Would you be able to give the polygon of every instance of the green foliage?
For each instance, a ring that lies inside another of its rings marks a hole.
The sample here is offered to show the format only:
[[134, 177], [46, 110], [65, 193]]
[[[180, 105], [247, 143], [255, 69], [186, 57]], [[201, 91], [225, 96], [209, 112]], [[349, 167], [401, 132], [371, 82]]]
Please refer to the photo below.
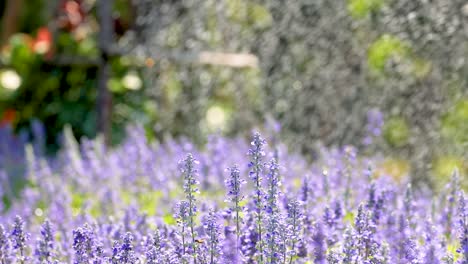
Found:
[[[29, 128], [31, 119], [38, 119], [46, 123], [47, 143], [51, 151], [55, 150], [58, 142], [56, 136], [61, 133], [65, 124], [70, 124], [77, 138], [85, 137], [94, 137], [96, 133], [97, 66], [92, 63], [83, 63], [88, 59], [95, 62], [100, 56], [97, 41], [98, 28], [96, 22], [95, 1], [81, 11], [82, 21], [77, 25], [73, 25], [54, 16], [55, 11], [64, 12], [72, 12], [64, 10], [54, 10], [56, 4], [42, 0], [32, 0], [21, 10], [18, 27], [23, 33], [14, 34], [3, 47], [0, 59], [4, 68], [0, 69], [0, 81], [3, 74], [19, 78], [20, 87], [4, 87], [0, 84], [0, 119], [5, 111], [14, 112], [14, 119], [8, 121], [17, 131]], [[131, 91], [141, 89], [143, 84], [138, 71], [131, 70], [130, 66], [124, 60], [111, 58], [112, 66], [112, 75], [109, 82], [109, 88], [114, 94], [113, 103], [117, 109], [112, 116], [112, 142], [118, 142], [123, 136], [123, 128], [129, 120], [136, 121], [143, 119], [142, 114], [145, 110], [141, 108], [142, 95]], [[114, 7], [115, 19], [125, 27], [134, 14], [129, 8], [129, 2], [125, 0], [117, 0]], [[48, 24], [57, 24], [58, 28], [54, 35], [44, 26]], [[35, 45], [39, 41], [46, 41], [45, 52], [38, 50]], [[66, 63], [57, 63], [60, 59], [65, 59]], [[47, 23], [44, 18], [54, 20]]]
[[142, 211], [146, 212], [149, 216], [151, 216], [156, 215], [158, 207], [158, 201], [162, 201], [161, 200], [163, 196], [163, 192], [161, 191], [148, 191], [150, 192], [143, 193], [138, 195], [137, 200], [138, 198], [138, 203]]
[[28, 0], [26, 1], [22, 1], [23, 8], [19, 18], [18, 28], [19, 26], [19, 32], [30, 32], [36, 30], [37, 28], [46, 24], [46, 20], [48, 9], [43, 7], [49, 7], [55, 3], [54, 1], [40, 0]]
[[392, 146], [397, 147], [401, 147], [405, 145], [408, 141], [410, 136], [410, 132], [409, 127], [405, 119], [404, 119], [400, 117], [393, 117], [388, 120], [384, 127], [384, 134], [383, 134], [386, 141]]
[[432, 172], [436, 178], [437, 182], [445, 182], [450, 179], [450, 177], [455, 169], [458, 169], [461, 175], [465, 175], [468, 171], [468, 165], [464, 159], [458, 156], [450, 155], [444, 155], [442, 156], [436, 157], [432, 163]]
[[110, 79], [109, 79], [108, 83], [108, 87], [111, 92], [116, 93], [124, 93], [126, 90], [121, 81], [121, 79], [114, 77]]
[[423, 59], [418, 58], [414, 58], [412, 61], [412, 73], [418, 78], [424, 78], [430, 73], [432, 66], [432, 65], [431, 61]]
[[391, 35], [385, 34], [376, 40], [370, 47], [368, 51], [368, 64], [370, 69], [379, 72], [384, 72], [386, 63], [390, 58], [399, 56], [400, 57], [405, 57], [408, 53], [408, 48], [401, 40], [396, 37]]
[[464, 144], [468, 143], [468, 98], [463, 98], [454, 103], [453, 107], [442, 117], [442, 135], [446, 138], [452, 141], [457, 144]]
[[246, 28], [254, 27], [260, 29], [269, 27], [272, 23], [272, 17], [270, 12], [265, 6], [261, 5], [245, 0], [229, 0], [227, 7], [228, 16], [232, 21], [240, 24]]
[[[132, 55], [111, 57], [112, 74], [108, 84], [113, 96], [112, 140], [117, 143], [124, 135], [124, 128], [129, 121], [143, 123], [151, 139], [163, 138], [165, 133], [190, 136], [201, 144], [205, 132], [222, 130], [231, 135], [255, 125], [267, 112], [284, 124], [281, 136], [291, 138], [288, 142], [302, 147], [320, 137], [336, 140], [338, 134], [348, 134], [345, 144], [362, 134], [364, 112], [369, 105], [383, 107], [392, 106], [391, 113], [402, 113], [410, 98], [432, 99], [426, 82], [442, 90], [447, 78], [462, 79], [456, 86], [464, 87], [464, 74], [445, 72], [443, 61], [455, 61], [457, 52], [445, 51], [443, 44], [448, 36], [434, 32], [419, 31], [423, 26], [410, 24], [406, 19], [414, 15], [414, 23], [425, 23], [429, 31], [435, 17], [422, 10], [396, 10], [405, 1], [359, 0], [306, 2], [258, 1], [242, 0], [176, 1], [165, 11], [158, 10], [159, 17], [139, 17], [137, 5], [142, 1], [136, 1], [131, 9], [128, 0], [116, 0], [113, 9], [116, 21], [121, 26], [134, 19], [146, 18], [154, 24], [135, 34], [138, 44], [157, 54], [148, 68], [132, 68]], [[85, 20], [91, 22], [87, 25], [81, 24], [80, 31], [86, 32], [81, 38], [66, 28], [58, 29], [51, 54], [39, 54], [31, 48], [38, 28], [58, 21], [44, 21], [44, 15], [51, 14], [50, 4], [43, 0], [30, 0], [22, 15], [31, 21], [21, 19], [23, 34], [14, 34], [2, 51], [1, 61], [4, 66], [0, 73], [11, 70], [20, 76], [22, 85], [17, 89], [6, 89], [0, 85], [0, 118], [4, 110], [13, 109], [18, 113], [13, 124], [18, 131], [29, 126], [30, 118], [36, 118], [46, 123], [49, 145], [53, 143], [65, 124], [69, 122], [77, 138], [96, 135], [96, 66], [60, 66], [49, 60], [54, 55], [99, 59], [96, 1], [88, 3]], [[200, 50], [253, 53], [259, 57], [259, 68], [234, 69], [222, 66], [209, 66], [169, 60], [158, 60], [160, 46], [166, 52]], [[466, 99], [457, 102], [441, 119], [443, 137], [457, 144], [467, 142]], [[398, 149], [419, 133], [429, 134], [415, 126], [411, 135], [407, 124], [419, 125], [408, 113], [406, 119], [395, 118], [386, 125], [384, 136], [389, 145]], [[395, 74], [385, 67], [392, 61], [406, 71], [406, 75]], [[424, 42], [427, 33], [433, 36], [429, 42]], [[353, 115], [346, 112], [353, 103]], [[391, 109], [380, 109], [388, 116]], [[435, 109], [433, 115], [439, 117], [440, 111]], [[299, 139], [300, 134], [312, 137]], [[352, 126], [340, 126], [345, 123], [356, 124]], [[456, 31], [450, 40], [460, 35]], [[329, 140], [324, 140], [325, 144], [336, 143]], [[136, 80], [140, 85], [129, 85]], [[168, 23], [163, 28], [159, 22]], [[463, 45], [453, 45], [453, 50]], [[342, 86], [349, 86], [345, 93]], [[352, 100], [350, 94], [357, 94]]]
[[85, 204], [86, 200], [90, 197], [88, 197], [89, 195], [82, 193], [78, 193], [74, 192], [71, 198], [71, 208], [74, 210], [81, 210]]
[[168, 213], [164, 215], [163, 218], [164, 223], [166, 223], [168, 225], [176, 225], [177, 222], [176, 221], [172, 214]]
[[[78, 138], [84, 136], [93, 138], [96, 134], [96, 70], [96, 66], [90, 65], [58, 65], [46, 58], [48, 55], [35, 52], [32, 46], [34, 39], [27, 34], [15, 34], [10, 38], [8, 48], [0, 57], [2, 63], [9, 66], [0, 71], [0, 78], [4, 73], [17, 75], [21, 83], [20, 87], [13, 89], [8, 89], [0, 85], [0, 114], [9, 109], [13, 109], [15, 113], [14, 127], [18, 130], [29, 127], [30, 120], [35, 118], [45, 122], [48, 136], [47, 141], [53, 151], [57, 143], [55, 136], [60, 134], [65, 124], [70, 124]], [[133, 90], [140, 89], [143, 84], [138, 72], [129, 70], [129, 66], [124, 64], [124, 60], [112, 60], [113, 74], [109, 82], [109, 88], [114, 94], [114, 104], [120, 107], [114, 116], [112, 142], [118, 142], [123, 136], [123, 128], [129, 120], [141, 120], [142, 107], [138, 107], [141, 97], [129, 95]], [[66, 32], [59, 32], [55, 50], [61, 56], [80, 56], [91, 59], [97, 57], [98, 51], [95, 39], [92, 35], [82, 40], [77, 40]]]
[[[86, 135], [90, 137], [94, 136], [94, 122], [95, 115], [94, 110], [95, 88], [95, 73], [92, 69], [84, 67], [78, 67], [56, 66], [48, 62], [42, 54], [36, 52], [31, 48], [34, 40], [24, 34], [16, 34], [10, 38], [7, 52], [2, 53], [1, 59], [4, 64], [8, 65], [8, 70], [16, 72], [22, 84], [17, 89], [8, 91], [5, 87], [0, 87], [0, 113], [7, 109], [15, 110], [16, 116], [13, 124], [18, 130], [29, 126], [29, 121], [34, 118], [41, 120], [47, 124], [47, 135], [58, 135], [65, 124], [70, 123], [78, 136]], [[59, 38], [57, 50], [64, 47], [60, 44], [69, 45], [71, 38]], [[54, 138], [48, 138], [48, 143], [56, 143]], [[72, 50], [78, 46], [70, 45]]]
[[3, 208], [4, 211], [8, 211], [11, 206], [12, 201], [11, 198], [6, 195], [4, 195], [0, 197], [1, 198], [0, 200], [2, 204]]
[[359, 19], [365, 18], [366, 17], [372, 12], [378, 11], [383, 5], [384, 4], [384, 0], [348, 0], [348, 10], [352, 16], [353, 17]]

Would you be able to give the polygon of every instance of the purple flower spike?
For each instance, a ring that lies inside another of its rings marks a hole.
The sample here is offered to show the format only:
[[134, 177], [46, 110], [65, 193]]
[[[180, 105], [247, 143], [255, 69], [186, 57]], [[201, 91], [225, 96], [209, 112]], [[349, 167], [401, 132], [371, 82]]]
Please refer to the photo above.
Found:
[[35, 250], [35, 256], [38, 260], [38, 263], [52, 263], [54, 256], [55, 245], [54, 244], [54, 235], [52, 229], [51, 224], [49, 220], [45, 220], [45, 221], [41, 227], [41, 236], [38, 240], [37, 242], [37, 246]]
[[16, 216], [14, 222], [13, 226], [13, 230], [11, 234], [11, 238], [13, 243], [13, 249], [16, 250], [17, 254], [19, 255], [18, 259], [21, 264], [26, 262], [27, 258], [25, 250], [26, 250], [27, 244], [30, 235], [25, 232], [25, 225], [23, 220], [20, 216]]

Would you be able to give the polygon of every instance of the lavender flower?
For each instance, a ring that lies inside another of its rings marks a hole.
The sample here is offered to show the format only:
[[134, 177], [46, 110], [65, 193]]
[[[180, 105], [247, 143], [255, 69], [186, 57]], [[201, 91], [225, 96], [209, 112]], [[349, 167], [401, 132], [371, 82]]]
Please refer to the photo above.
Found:
[[274, 158], [269, 164], [269, 171], [267, 175], [267, 193], [265, 197], [265, 204], [264, 209], [266, 214], [274, 214], [278, 212], [278, 200], [280, 193], [281, 182], [279, 176], [279, 165]]
[[[450, 253], [448, 253], [445, 257], [444, 255], [443, 262], [445, 264], [455, 264], [454, 258], [452, 254]], [[465, 264], [464, 262], [463, 264]]]
[[406, 216], [410, 216], [412, 214], [410, 213], [414, 211], [414, 201], [412, 189], [412, 185], [410, 184], [408, 184], [404, 194], [404, 198], [403, 209]]
[[280, 263], [280, 255], [281, 247], [283, 243], [280, 239], [280, 232], [282, 223], [280, 215], [277, 213], [271, 213], [266, 216], [266, 221], [265, 236], [265, 256], [266, 262], [271, 264]]
[[181, 255], [185, 255], [186, 253], [186, 236], [188, 225], [189, 219], [188, 221], [189, 215], [189, 206], [188, 202], [184, 201], [182, 201], [176, 205], [176, 212], [174, 216], [174, 217], [177, 221], [180, 230], [179, 232], [182, 242], [182, 248]]
[[408, 225], [409, 227], [409, 220], [405, 219], [403, 215], [400, 215], [399, 219], [398, 224], [399, 237], [396, 250], [396, 259], [397, 263], [407, 263], [416, 264], [421, 263], [419, 257], [419, 252], [415, 242], [413, 238], [409, 234]]
[[311, 189], [309, 181], [308, 176], [304, 176], [306, 177], [303, 177], [300, 191], [300, 200], [305, 204], [308, 202], [311, 191]]
[[264, 166], [263, 161], [263, 157], [265, 156], [264, 147], [266, 141], [261, 137], [259, 133], [255, 133], [253, 137], [253, 141], [251, 143], [252, 147], [248, 153], [251, 159], [249, 166], [250, 170], [249, 175], [254, 184], [254, 193], [253, 197], [254, 201], [256, 218], [256, 225], [258, 236], [258, 244], [257, 244], [259, 251], [259, 264], [263, 263], [263, 251], [262, 229], [263, 215], [262, 211], [263, 205], [263, 201], [262, 174]]
[[422, 262], [419, 259], [418, 252], [415, 241], [413, 239], [409, 238], [408, 238], [403, 241], [403, 256], [404, 262], [401, 263], [403, 263], [418, 264]]
[[319, 222], [315, 224], [314, 232], [312, 238], [313, 249], [314, 255], [314, 263], [323, 264], [325, 264], [326, 258], [326, 239], [323, 228], [323, 223]]
[[403, 207], [404, 218], [405, 217], [406, 217], [409, 225], [413, 225], [413, 212], [417, 211], [416, 210], [415, 205], [415, 201], [413, 195], [412, 185], [409, 182], [408, 184], [404, 194]]
[[346, 229], [344, 236], [344, 241], [342, 253], [343, 253], [343, 264], [350, 264], [355, 262], [355, 260], [358, 256], [358, 251], [356, 247], [356, 241], [354, 238], [355, 235], [351, 229]]
[[210, 264], [219, 263], [219, 257], [221, 252], [220, 239], [221, 232], [220, 231], [221, 228], [217, 221], [218, 221], [217, 217], [213, 210], [211, 209], [204, 223], [204, 227], [206, 231], [207, 236], [207, 245], [209, 253], [209, 262]]
[[145, 255], [146, 259], [146, 263], [151, 264], [164, 264], [166, 260], [167, 262], [168, 257], [169, 249], [165, 247], [163, 239], [158, 228], [156, 228], [153, 235], [148, 238], [146, 248]]
[[245, 221], [243, 233], [241, 237], [241, 241], [242, 249], [241, 247], [243, 257], [247, 263], [251, 263], [255, 262], [255, 255], [258, 251], [256, 247], [259, 237], [257, 231], [257, 227], [256, 216], [250, 209], [245, 216]]
[[333, 228], [336, 223], [335, 218], [330, 208], [328, 206], [326, 207], [325, 208], [323, 217], [323, 221], [329, 228]]
[[450, 239], [452, 235], [452, 231], [453, 221], [456, 205], [456, 197], [458, 192], [459, 186], [459, 176], [458, 169], [455, 169], [452, 174], [450, 183], [448, 184], [447, 189], [448, 189], [447, 202], [445, 209], [442, 216], [442, 221], [445, 225], [445, 235], [446, 235], [448, 239]]
[[96, 243], [95, 241], [95, 250], [94, 248], [95, 253], [95, 257], [92, 263], [95, 264], [102, 264], [106, 263], [105, 261], [103, 245], [101, 242], [97, 241]]
[[361, 204], [358, 209], [358, 213], [355, 220], [356, 238], [356, 246], [358, 250], [358, 258], [365, 262], [372, 263], [380, 263], [379, 260], [381, 258], [380, 253], [381, 249], [379, 244], [375, 238], [376, 227], [373, 223], [371, 213]]
[[368, 145], [372, 144], [373, 140], [377, 137], [381, 135], [384, 122], [383, 113], [377, 109], [372, 109], [368, 111], [367, 116], [366, 134], [363, 140], [363, 144], [367, 146]]
[[385, 193], [382, 193], [378, 198], [376, 203], [372, 209], [372, 219], [375, 225], [378, 225], [383, 213], [385, 204]]
[[370, 209], [374, 208], [376, 204], [376, 189], [375, 182], [372, 182], [369, 189], [368, 198], [366, 205], [367, 208]]
[[384, 241], [381, 245], [381, 254], [380, 263], [383, 264], [389, 264], [390, 262], [389, 249], [389, 245], [385, 242]]
[[84, 264], [91, 263], [94, 256], [94, 233], [90, 226], [87, 223], [84, 227], [80, 227], [74, 230], [73, 231], [73, 248], [75, 253], [75, 257], [74, 264]]
[[[467, 229], [466, 196], [459, 192], [461, 184], [454, 176], [440, 199], [433, 199], [436, 193], [425, 189], [412, 190], [388, 177], [372, 178], [368, 166], [381, 161], [379, 157], [366, 156], [357, 158], [355, 148], [335, 149], [322, 148], [319, 156], [312, 164], [298, 154], [280, 152], [285, 181], [281, 181], [277, 160], [264, 164], [264, 140], [256, 133], [248, 157], [244, 151], [250, 147], [243, 139], [222, 139], [222, 147], [202, 149], [185, 140], [163, 142], [157, 148], [138, 135], [144, 130], [139, 130], [120, 146], [110, 149], [103, 148], [98, 141], [86, 141], [81, 148], [73, 148], [73, 163], [70, 168], [70, 149], [49, 160], [38, 154], [34, 166], [29, 166], [37, 179], [36, 184], [25, 186], [20, 197], [8, 201], [0, 213], [0, 264], [21, 263], [43, 264], [70, 263], [102, 264], [147, 263], [151, 264], [258, 263], [341, 263], [346, 264], [467, 263]], [[241, 173], [236, 165], [230, 168], [224, 185], [220, 178], [220, 171], [229, 164], [238, 164], [249, 162], [249, 172], [252, 194], [243, 198]], [[198, 188], [196, 160], [190, 154], [177, 166], [177, 158], [188, 150], [202, 160], [203, 180], [206, 184], [202, 199], [197, 196]], [[168, 215], [172, 198], [181, 194], [183, 188], [183, 199], [177, 206], [174, 217]], [[8, 187], [6, 174], [0, 172], [0, 193], [5, 195]], [[25, 216], [24, 221], [19, 217], [6, 232], [2, 225], [17, 214]], [[26, 225], [37, 240], [29, 241]], [[37, 219], [43, 217], [50, 219], [39, 226]], [[197, 220], [198, 214], [204, 215], [200, 224]], [[214, 208], [223, 214], [219, 215], [209, 208]], [[326, 176], [319, 173], [328, 168]]]
[[45, 220], [45, 221], [41, 227], [41, 238], [38, 238], [37, 245], [35, 250], [35, 254], [36, 258], [38, 261], [38, 263], [52, 263], [54, 255], [54, 248], [55, 250], [54, 242], [54, 238], [52, 228], [50, 223], [49, 220]]
[[334, 216], [335, 222], [339, 222], [341, 219], [343, 215], [342, 205], [340, 201], [338, 200], [336, 200], [334, 204]]
[[3, 226], [3, 225], [0, 224], [0, 263], [3, 264], [9, 263], [10, 259], [10, 240], [9, 242], [8, 236]]
[[459, 236], [460, 243], [460, 247], [457, 251], [457, 252], [462, 254], [461, 258], [459, 262], [460, 263], [464, 264], [468, 263], [468, 216], [466, 204], [466, 200], [465, 196], [463, 192], [460, 192], [459, 197], [459, 231], [460, 235]]
[[[232, 228], [228, 227], [224, 227], [224, 238], [222, 248], [222, 259], [223, 263], [242, 263], [241, 261], [241, 257], [239, 253], [240, 248], [239, 247], [239, 242], [240, 242]], [[235, 248], [239, 250], [234, 251], [231, 249]]]
[[199, 163], [193, 158], [192, 154], [188, 154], [184, 160], [183, 165], [182, 172], [184, 176], [184, 191], [188, 204], [188, 227], [190, 228], [190, 232], [192, 240], [191, 246], [192, 248], [194, 258], [196, 259], [196, 233], [194, 229], [195, 225], [194, 221], [196, 216], [197, 208], [195, 204], [196, 201], [195, 194], [198, 193], [198, 187], [197, 189], [198, 182], [196, 179], [197, 169], [196, 171], [195, 165]]
[[134, 239], [132, 234], [128, 232], [122, 237], [122, 242], [121, 246], [119, 250], [118, 259], [119, 259], [119, 263], [124, 264], [135, 264], [137, 261], [137, 259], [134, 252], [133, 245], [133, 241]]
[[331, 250], [327, 255], [326, 259], [328, 264], [339, 264], [341, 260], [341, 255], [335, 250]]
[[154, 245], [155, 249], [159, 251], [163, 249], [164, 248], [164, 244], [163, 237], [162, 237], [158, 228], [156, 228], [153, 235], [150, 240], [153, 247]]
[[351, 195], [351, 180], [352, 176], [351, 167], [354, 162], [356, 159], [356, 149], [350, 146], [346, 146], [344, 149], [345, 157], [345, 168], [344, 172], [345, 176], [345, 183], [344, 200], [345, 204], [344, 206], [346, 211], [350, 210], [349, 209], [349, 202]]
[[146, 263], [151, 264], [158, 264], [163, 263], [158, 250], [153, 246], [151, 246], [146, 250], [145, 255], [146, 259]]
[[11, 234], [11, 238], [13, 242], [13, 249], [15, 249], [19, 254], [19, 262], [24, 264], [27, 259], [25, 250], [27, 246], [27, 242], [29, 238], [29, 234], [26, 233], [24, 225], [25, 225], [23, 220], [20, 216], [16, 216], [14, 220], [14, 222], [13, 227], [12, 225], [13, 230]]
[[269, 171], [267, 175], [267, 192], [265, 198], [265, 203], [264, 208], [266, 220], [267, 221], [266, 228], [265, 236], [266, 246], [265, 251], [266, 259], [268, 263], [279, 263], [280, 260], [279, 255], [279, 244], [284, 243], [283, 241], [279, 241], [280, 229], [282, 224], [278, 206], [278, 198], [280, 193], [279, 188], [281, 186], [281, 182], [279, 178], [279, 166], [274, 158], [269, 164]]
[[112, 247], [112, 255], [109, 260], [110, 263], [113, 264], [119, 264], [120, 262], [120, 250], [121, 246], [119, 242], [118, 241], [114, 241]]
[[235, 217], [236, 229], [235, 233], [237, 238], [236, 241], [237, 246], [236, 247], [239, 251], [238, 243], [241, 229], [240, 231], [241, 218], [240, 214], [242, 210], [242, 206], [240, 204], [244, 197], [241, 194], [241, 185], [245, 184], [245, 181], [240, 178], [240, 173], [237, 165], [230, 168], [230, 176], [226, 181], [226, 185], [228, 190], [227, 197], [227, 201], [232, 204], [230, 209], [235, 213]]
[[436, 234], [435, 229], [431, 222], [427, 221], [425, 228], [425, 239], [424, 254], [423, 263], [428, 264], [437, 264], [441, 263], [439, 254], [440, 248], [440, 241], [438, 241]]
[[300, 202], [296, 199], [292, 199], [288, 204], [287, 225], [287, 229], [288, 241], [290, 245], [290, 251], [288, 252], [289, 258], [289, 263], [292, 263], [294, 257], [297, 255], [296, 248], [297, 243], [301, 242], [301, 238], [300, 229], [302, 222], [303, 217], [300, 211]]

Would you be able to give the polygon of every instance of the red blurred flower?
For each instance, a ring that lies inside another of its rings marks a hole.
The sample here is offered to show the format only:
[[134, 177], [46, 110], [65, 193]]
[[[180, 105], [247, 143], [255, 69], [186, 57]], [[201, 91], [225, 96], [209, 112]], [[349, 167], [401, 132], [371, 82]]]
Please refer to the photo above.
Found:
[[51, 50], [52, 46], [52, 35], [48, 28], [46, 27], [42, 27], [38, 30], [36, 38], [33, 43], [33, 48], [34, 52], [41, 54], [49, 54]]
[[13, 109], [6, 109], [2, 114], [0, 120], [0, 127], [1, 127], [12, 124], [16, 117], [16, 111]]

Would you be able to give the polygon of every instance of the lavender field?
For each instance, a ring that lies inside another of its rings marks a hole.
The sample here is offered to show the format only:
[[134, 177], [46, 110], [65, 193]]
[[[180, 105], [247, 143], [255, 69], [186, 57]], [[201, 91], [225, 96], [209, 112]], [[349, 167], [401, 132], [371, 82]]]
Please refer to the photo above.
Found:
[[[250, 141], [211, 136], [205, 148], [201, 150], [186, 140], [174, 140], [158, 145], [148, 142], [142, 129], [135, 127], [128, 130], [129, 136], [118, 148], [107, 149], [100, 139], [78, 143], [68, 136], [59, 155], [53, 160], [34, 154], [33, 148], [27, 148], [26, 186], [22, 190], [19, 198], [13, 199], [7, 208], [3, 205], [0, 221], [0, 263], [266, 263], [468, 263], [468, 238], [467, 197], [463, 192], [457, 170], [442, 193], [436, 194], [422, 188], [412, 189], [408, 179], [397, 180], [378, 170], [383, 158], [363, 155], [350, 146], [339, 149], [320, 148], [320, 154], [315, 162], [309, 162], [303, 157], [287, 151], [284, 145], [255, 133]], [[4, 172], [0, 194], [6, 198], [9, 190]]]
[[120, 0], [4, 0], [0, 2], [0, 264], [380, 264], [468, 264], [468, 54], [468, 0]]

